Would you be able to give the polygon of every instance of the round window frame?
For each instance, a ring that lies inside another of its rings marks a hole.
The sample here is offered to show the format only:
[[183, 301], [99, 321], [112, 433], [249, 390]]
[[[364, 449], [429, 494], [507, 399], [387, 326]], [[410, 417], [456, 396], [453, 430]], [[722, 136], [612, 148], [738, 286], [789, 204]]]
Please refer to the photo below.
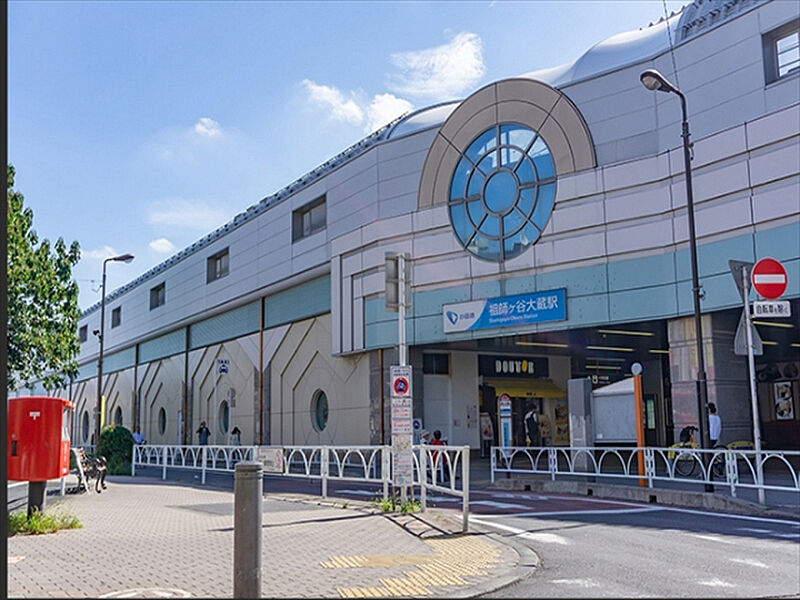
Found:
[[[477, 258], [488, 262], [501, 263], [521, 255], [538, 242], [550, 220], [555, 203], [558, 175], [555, 158], [549, 145], [541, 133], [529, 125], [515, 120], [510, 120], [496, 123], [483, 129], [458, 151], [458, 157], [448, 182], [446, 204], [451, 227], [460, 245], [468, 252]], [[489, 182], [496, 174], [504, 172], [511, 173], [517, 185], [513, 202], [506, 209], [498, 211], [491, 208], [485, 194]], [[540, 153], [533, 153], [539, 141], [546, 151], [547, 166], [553, 175], [543, 177], [539, 175], [535, 159]], [[513, 143], [509, 136], [507, 141], [503, 141], [504, 133], [522, 129], [531, 134], [524, 148]], [[505, 149], [521, 154], [513, 169], [503, 162], [501, 151]], [[462, 166], [469, 167], [463, 176], [464, 186], [463, 195], [455, 196], [453, 189]], [[529, 209], [519, 208], [523, 189], [532, 190], [533, 200]], [[533, 179], [523, 182], [517, 171], [525, 162], [530, 163]], [[508, 234], [504, 233], [505, 219], [513, 213], [521, 222]], [[476, 173], [483, 177], [479, 193], [470, 195], [469, 190]], [[498, 153], [491, 170], [485, 173], [479, 165], [493, 154]], [[497, 255], [493, 256], [480, 247], [479, 237], [486, 243], [497, 245]], [[475, 224], [469, 205], [476, 201], [480, 204], [481, 216]], [[459, 227], [453, 218], [456, 206], [463, 206], [463, 223]], [[509, 240], [516, 240], [520, 247], [517, 252], [507, 252], [506, 245]], [[485, 222], [489, 228], [496, 222], [498, 234], [492, 234], [482, 229]], [[541, 198], [545, 214], [536, 215]], [[474, 144], [483, 138], [487, 139], [481, 147], [472, 148]], [[494, 138], [485, 138], [488, 133], [494, 129]], [[466, 229], [470, 230], [465, 240], [461, 232]], [[544, 193], [540, 199], [540, 190]]]
[[165, 408], [163, 406], [159, 409], [158, 418], [158, 423], [159, 435], [165, 435], [167, 428], [167, 416]]
[[83, 443], [87, 443], [89, 441], [90, 431], [89, 412], [86, 410], [84, 410], [82, 418], [81, 431]]
[[230, 427], [230, 407], [227, 400], [222, 400], [219, 405], [218, 409], [217, 418], [218, 427], [221, 434], [226, 435], [229, 433]]
[[[310, 416], [313, 429], [318, 433], [322, 433], [326, 429], [330, 419], [330, 405], [327, 394], [323, 389], [317, 389], [312, 396], [310, 407]], [[321, 400], [324, 400], [325, 406], [325, 417], [324, 422], [320, 425], [318, 417], [319, 417], [319, 405]]]

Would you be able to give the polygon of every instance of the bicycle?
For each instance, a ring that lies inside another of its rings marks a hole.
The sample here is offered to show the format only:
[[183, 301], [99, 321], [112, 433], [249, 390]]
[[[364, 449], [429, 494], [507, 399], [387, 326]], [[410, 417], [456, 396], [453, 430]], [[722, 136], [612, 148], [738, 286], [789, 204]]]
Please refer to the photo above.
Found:
[[[670, 451], [667, 458], [674, 461], [674, 470], [675, 474], [685, 477], [689, 477], [693, 476], [697, 468], [698, 464], [697, 454], [690, 452], [680, 452]], [[690, 425], [682, 429], [679, 435], [680, 442], [669, 447], [671, 448], [680, 449], [697, 449], [701, 446], [694, 439], [694, 432], [699, 431], [698, 428]], [[721, 479], [726, 479], [726, 469], [725, 454], [721, 452], [717, 452], [712, 458], [711, 463], [711, 470], [712, 478], [715, 476]], [[728, 450], [726, 446], [718, 444], [712, 449], [717, 450]]]

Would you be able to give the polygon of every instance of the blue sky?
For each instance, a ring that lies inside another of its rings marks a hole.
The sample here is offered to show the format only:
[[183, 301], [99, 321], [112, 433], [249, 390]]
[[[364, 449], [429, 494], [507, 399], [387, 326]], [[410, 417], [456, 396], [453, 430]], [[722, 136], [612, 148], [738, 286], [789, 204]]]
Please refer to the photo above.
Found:
[[[463, 97], [489, 81], [570, 62], [596, 43], [612, 35], [639, 28], [664, 16], [663, 0], [558, 2], [542, 0], [526, 2], [9, 2], [9, 71], [8, 138], [9, 160], [17, 170], [16, 186], [34, 212], [34, 224], [39, 236], [79, 241], [83, 254], [74, 272], [81, 288], [79, 303], [83, 309], [100, 300], [99, 284], [103, 257], [131, 251], [137, 257], [131, 264], [115, 263], [108, 267], [108, 292], [126, 283], [408, 109]], [[667, 1], [668, 11], [679, 10], [683, 2]]]

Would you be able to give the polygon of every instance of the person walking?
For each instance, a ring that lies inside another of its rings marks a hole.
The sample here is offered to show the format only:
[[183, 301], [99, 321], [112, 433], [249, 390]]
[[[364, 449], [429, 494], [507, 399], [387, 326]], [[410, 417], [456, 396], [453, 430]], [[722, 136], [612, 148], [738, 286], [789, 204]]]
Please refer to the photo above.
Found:
[[708, 416], [710, 445], [712, 449], [717, 445], [721, 435], [722, 422], [720, 417], [717, 413], [717, 408], [715, 403], [709, 403], [708, 406], [709, 418]]
[[229, 445], [241, 446], [241, 432], [239, 428], [235, 426], [232, 430], [229, 435]]
[[529, 407], [529, 409], [523, 418], [526, 437], [526, 445], [536, 447], [540, 446], [540, 433], [538, 421], [537, 409], [536, 405], [532, 403]]
[[209, 435], [210, 437], [210, 431], [207, 427], [205, 421], [201, 421], [200, 426], [196, 431], [198, 435], [198, 442], [200, 446], [208, 445]]

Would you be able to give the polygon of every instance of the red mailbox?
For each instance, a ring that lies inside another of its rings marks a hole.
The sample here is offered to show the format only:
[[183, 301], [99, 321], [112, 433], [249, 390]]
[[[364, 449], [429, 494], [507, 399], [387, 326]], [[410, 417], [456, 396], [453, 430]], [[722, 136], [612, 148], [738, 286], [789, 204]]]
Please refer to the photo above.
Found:
[[8, 425], [7, 448], [8, 479], [19, 481], [44, 481], [60, 478], [69, 474], [70, 437], [69, 426], [73, 403], [60, 398], [36, 396], [12, 398], [8, 402]]

